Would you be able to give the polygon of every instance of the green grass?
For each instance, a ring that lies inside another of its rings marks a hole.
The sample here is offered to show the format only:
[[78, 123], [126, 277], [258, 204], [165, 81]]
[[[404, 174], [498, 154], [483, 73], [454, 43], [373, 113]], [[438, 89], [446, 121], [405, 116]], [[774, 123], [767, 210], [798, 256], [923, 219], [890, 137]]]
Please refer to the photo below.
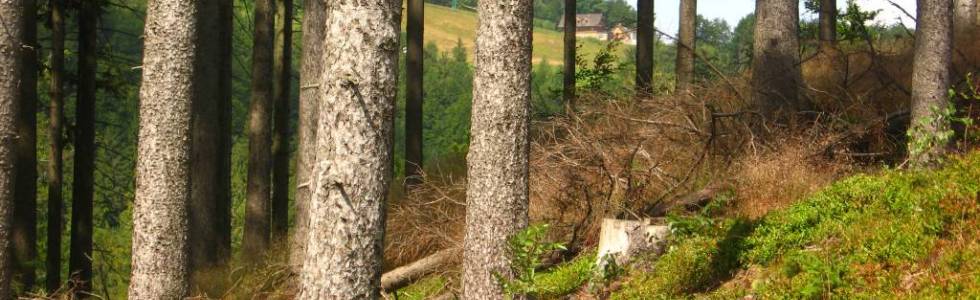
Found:
[[943, 169], [917, 172], [888, 170], [876, 175], [859, 175], [838, 182], [784, 210], [773, 212], [757, 222], [727, 219], [711, 219], [711, 226], [697, 232], [677, 237], [670, 250], [650, 267], [634, 267], [627, 273], [623, 288], [613, 295], [614, 299], [701, 298], [732, 298], [750, 295], [763, 299], [877, 299], [903, 298], [926, 299], [967, 299], [980, 297], [980, 156], [980, 151], [961, 158], [952, 159]]
[[[439, 49], [448, 50], [456, 46], [459, 41], [467, 49], [468, 57], [472, 60], [477, 26], [477, 16], [476, 12], [460, 9], [454, 10], [448, 7], [426, 3], [425, 7], [424, 30], [424, 43], [435, 43]], [[563, 56], [563, 40], [562, 33], [556, 30], [551, 30], [535, 26], [533, 36], [533, 62], [536, 64], [544, 60], [552, 64], [561, 65]], [[595, 53], [603, 46], [600, 41], [592, 39], [583, 39], [579, 41], [585, 53]]]

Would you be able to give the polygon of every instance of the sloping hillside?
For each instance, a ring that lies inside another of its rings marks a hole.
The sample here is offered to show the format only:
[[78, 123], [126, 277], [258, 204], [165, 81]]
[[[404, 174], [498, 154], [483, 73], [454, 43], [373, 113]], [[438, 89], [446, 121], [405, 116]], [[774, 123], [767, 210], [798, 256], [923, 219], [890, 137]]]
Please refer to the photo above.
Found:
[[[472, 11], [461, 9], [456, 10], [443, 6], [425, 3], [424, 37], [425, 43], [434, 43], [442, 50], [447, 50], [456, 46], [457, 42], [461, 42], [468, 51], [469, 56], [472, 60], [477, 26], [477, 14]], [[562, 33], [556, 30], [547, 29], [535, 27], [533, 38], [533, 59], [535, 64], [545, 60], [552, 64], [561, 65], [563, 52], [562, 44]], [[593, 39], [583, 39], [579, 41], [585, 53], [593, 53], [599, 49], [601, 42]]]

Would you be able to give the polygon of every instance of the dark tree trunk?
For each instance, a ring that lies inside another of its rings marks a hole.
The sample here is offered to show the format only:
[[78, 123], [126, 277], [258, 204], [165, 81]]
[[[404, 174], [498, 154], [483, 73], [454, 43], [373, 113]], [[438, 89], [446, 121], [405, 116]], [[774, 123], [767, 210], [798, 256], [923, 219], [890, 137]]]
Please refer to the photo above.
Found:
[[140, 120], [138, 150], [136, 165], [136, 184], [133, 214], [132, 272], [128, 293], [129, 299], [182, 299], [189, 294], [190, 259], [189, 254], [189, 210], [192, 197], [193, 123], [196, 97], [200, 96], [195, 80], [201, 79], [194, 73], [201, 69], [197, 61], [201, 52], [197, 47], [200, 24], [200, 5], [212, 5], [216, 2], [176, 0], [151, 0], [147, 2], [142, 83], [140, 90]]
[[754, 42], [752, 74], [753, 101], [766, 117], [773, 118], [793, 117], [795, 113], [806, 106], [801, 100], [799, 94], [799, 86], [802, 82], [802, 76], [800, 67], [798, 30], [799, 24], [799, 0], [757, 0], [756, 5], [756, 22], [754, 34]]
[[821, 49], [834, 49], [837, 45], [837, 7], [836, 0], [820, 0], [819, 25], [819, 36]]
[[15, 202], [14, 198], [16, 169], [18, 162], [16, 150], [17, 136], [17, 116], [19, 109], [21, 91], [20, 87], [21, 51], [21, 39], [23, 20], [23, 8], [19, 2], [9, 1], [0, 1], [0, 28], [3, 28], [5, 34], [0, 34], [0, 299], [14, 299], [11, 285], [13, 274], [13, 256], [11, 242], [12, 233], [11, 228]]
[[575, 0], [564, 0], [564, 58], [563, 81], [563, 101], [568, 111], [574, 111], [575, 107], [576, 87], [576, 55], [577, 45], [576, 38], [577, 24], [576, 19], [577, 13]]
[[637, 15], [636, 68], [636, 88], [638, 95], [643, 96], [648, 95], [652, 93], [653, 61], [654, 49], [654, 7], [653, 0], [637, 0]]
[[251, 101], [249, 107], [249, 161], [248, 165], [244, 235], [241, 252], [246, 260], [257, 261], [263, 256], [269, 247], [270, 231], [270, 223], [271, 145], [272, 91], [273, 80], [271, 75], [273, 71], [274, 41], [274, 0], [259, 0], [255, 2], [252, 64]]
[[290, 264], [294, 271], [299, 271], [299, 266], [303, 265], [309, 224], [309, 203], [312, 192], [312, 174], [315, 158], [315, 148], [317, 128], [317, 117], [320, 95], [319, 83], [324, 60], [322, 59], [325, 15], [325, 5], [324, 0], [304, 0], [302, 60], [300, 79], [300, 91], [298, 109], [299, 116], [298, 133], [298, 149], [296, 170], [295, 215], [295, 226], [291, 237]]
[[48, 139], [49, 137], [48, 188], [47, 234], [46, 269], [46, 291], [51, 292], [57, 291], [61, 284], [61, 252], [63, 221], [63, 198], [62, 193], [63, 173], [63, 136], [62, 125], [64, 118], [64, 91], [63, 80], [64, 76], [65, 0], [51, 0], [51, 44], [50, 97]]
[[697, 0], [681, 0], [680, 5], [679, 32], [678, 36], [680, 45], [677, 47], [676, 68], [676, 91], [681, 92], [689, 90], [694, 81], [694, 66], [696, 35], [697, 5]]
[[97, 56], [97, 28], [99, 13], [98, 1], [83, 1], [78, 18], [79, 24], [78, 85], [76, 111], [74, 169], [72, 197], [71, 235], [70, 246], [69, 270], [73, 280], [80, 285], [76, 290], [76, 295], [81, 295], [91, 290], [92, 268], [93, 222], [94, 172], [95, 158], [95, 115]]
[[909, 152], [912, 165], [918, 167], [927, 167], [933, 165], [940, 160], [949, 141], [937, 137], [951, 127], [947, 117], [940, 115], [950, 104], [947, 95], [951, 80], [950, 71], [952, 56], [953, 22], [952, 0], [918, 0], [917, 5], [917, 21], [912, 80], [912, 103]]
[[272, 236], [277, 241], [285, 241], [288, 227], [290, 153], [290, 97], [292, 77], [292, 36], [293, 4], [292, 0], [277, 0], [276, 37], [274, 72], [275, 83], [274, 88], [275, 106], [273, 146], [273, 182], [272, 205]]
[[[220, 67], [222, 52], [220, 42], [221, 20], [217, 17], [201, 18], [194, 41], [196, 48], [194, 67], [194, 91], [192, 105], [193, 125], [191, 149], [192, 153], [190, 163], [194, 171], [190, 173], [191, 198], [188, 213], [190, 264], [192, 272], [202, 271], [217, 266], [219, 262], [218, 248], [220, 241], [217, 221], [221, 212], [219, 205], [221, 201], [219, 197], [222, 188], [221, 159], [221, 149], [224, 135], [229, 134], [221, 130]], [[220, 3], [216, 1], [203, 1], [197, 3], [197, 9], [201, 15], [214, 16], [219, 15]]]
[[479, 27], [477, 33], [471, 121], [471, 146], [467, 157], [468, 173], [466, 232], [464, 240], [463, 285], [463, 299], [504, 299], [504, 293], [495, 274], [508, 278], [514, 278], [511, 270], [512, 254], [507, 247], [509, 238], [526, 227], [528, 220], [529, 133], [531, 89], [531, 61], [533, 0], [518, 0], [502, 2], [479, 1]]
[[17, 124], [19, 137], [17, 143], [17, 172], [15, 186], [15, 198], [13, 234], [14, 259], [16, 263], [16, 276], [25, 291], [31, 290], [35, 283], [35, 272], [34, 265], [37, 253], [36, 245], [37, 233], [37, 156], [36, 135], [37, 91], [38, 65], [37, 22], [36, 18], [37, 9], [35, 0], [22, 0], [23, 14], [22, 48], [21, 93]]
[[407, 185], [412, 185], [420, 182], [423, 171], [423, 51], [423, 34], [424, 0], [407, 0], [408, 4], [407, 17], [407, 60], [406, 67], [407, 75], [405, 119], [405, 159], [404, 166]]
[[216, 252], [219, 263], [226, 263], [231, 257], [232, 223], [231, 168], [231, 159], [233, 143], [232, 136], [232, 66], [234, 22], [234, 0], [217, 0], [219, 4], [219, 12], [216, 17], [219, 21], [219, 47], [220, 57], [218, 57], [219, 65], [219, 126], [221, 133], [219, 137], [221, 144], [218, 151], [220, 164], [219, 172], [219, 188], [217, 192], [217, 211], [215, 216], [217, 236]]

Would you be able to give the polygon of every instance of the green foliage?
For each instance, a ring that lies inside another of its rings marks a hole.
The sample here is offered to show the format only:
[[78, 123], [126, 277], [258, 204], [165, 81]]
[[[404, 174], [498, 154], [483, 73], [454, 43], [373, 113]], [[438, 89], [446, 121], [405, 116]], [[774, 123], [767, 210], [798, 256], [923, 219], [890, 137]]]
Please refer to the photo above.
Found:
[[420, 280], [411, 285], [396, 291], [396, 299], [409, 300], [420, 300], [429, 299], [438, 295], [446, 289], [448, 282], [443, 276], [432, 276]]
[[[586, 61], [588, 54], [581, 51], [576, 51], [576, 82], [577, 88], [593, 93], [604, 92], [606, 88], [611, 88], [609, 83], [614, 83], [613, 76], [622, 68], [617, 62], [618, 59], [616, 53], [620, 44], [618, 41], [607, 42], [605, 47], [597, 52], [593, 57], [591, 62]], [[580, 45], [576, 47], [581, 49]], [[613, 85], [618, 87], [620, 85]]]
[[955, 101], [958, 95], [955, 90], [949, 89], [947, 95], [948, 99], [943, 107], [931, 106], [930, 109], [932, 113], [928, 116], [913, 120], [912, 124], [907, 133], [909, 142], [908, 147], [909, 157], [914, 161], [925, 162], [929, 163], [942, 161], [942, 157], [938, 157], [936, 149], [942, 149], [951, 144], [955, 134], [952, 124], [960, 124], [966, 127], [972, 126], [972, 119], [968, 116], [959, 118]]
[[536, 270], [541, 264], [541, 257], [552, 251], [565, 249], [562, 244], [546, 241], [549, 231], [549, 225], [544, 224], [530, 226], [514, 235], [509, 240], [509, 249], [511, 256], [511, 271], [514, 277], [508, 278], [496, 273], [494, 275], [500, 283], [506, 293], [513, 295], [531, 295], [539, 293], [542, 288], [536, 280]]
[[595, 265], [594, 261], [595, 257], [595, 253], [584, 253], [571, 261], [558, 266], [551, 270], [541, 273], [536, 274], [534, 281], [538, 291], [533, 295], [541, 299], [561, 299], [562, 296], [570, 294], [578, 289], [591, 279]]

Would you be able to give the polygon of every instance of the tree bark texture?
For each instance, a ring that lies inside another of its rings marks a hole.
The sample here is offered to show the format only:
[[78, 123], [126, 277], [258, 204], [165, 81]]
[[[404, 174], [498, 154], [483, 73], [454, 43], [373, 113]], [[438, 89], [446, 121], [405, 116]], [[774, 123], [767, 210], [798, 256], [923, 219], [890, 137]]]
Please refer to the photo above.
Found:
[[72, 194], [72, 209], [70, 241], [69, 272], [74, 280], [82, 285], [75, 289], [77, 296], [91, 290], [92, 268], [93, 222], [94, 188], [95, 142], [97, 54], [97, 46], [99, 7], [98, 1], [82, 1], [78, 17], [79, 27], [78, 78], [75, 133], [73, 185]]
[[65, 6], [65, 0], [50, 0], [51, 36], [50, 96], [48, 137], [49, 141], [49, 157], [47, 173], [48, 188], [46, 272], [46, 291], [51, 292], [57, 291], [61, 284], [61, 249], [64, 214], [63, 209], [63, 133], [64, 109], [64, 74]]
[[234, 0], [216, 0], [219, 4], [219, 12], [216, 17], [219, 21], [219, 51], [220, 55], [219, 74], [219, 129], [223, 132], [220, 136], [221, 142], [219, 153], [220, 168], [218, 173], [220, 186], [217, 192], [217, 210], [215, 217], [217, 232], [217, 242], [214, 246], [220, 263], [226, 263], [231, 257], [232, 222], [231, 169], [231, 159], [233, 143], [232, 136], [232, 78], [234, 19]]
[[249, 156], [247, 180], [244, 236], [242, 244], [243, 258], [253, 262], [262, 258], [269, 247], [270, 232], [271, 170], [272, 165], [271, 146], [273, 91], [273, 75], [274, 37], [274, 0], [257, 0], [254, 5], [254, 22], [251, 85], [251, 100], [249, 106]]
[[949, 105], [947, 94], [951, 82], [950, 69], [952, 53], [952, 7], [952, 0], [918, 0], [917, 5], [917, 23], [913, 65], [912, 84], [911, 138], [910, 145], [912, 164], [918, 166], [927, 166], [937, 161], [944, 151], [945, 145], [932, 142], [916, 147], [917, 141], [932, 140], [943, 131], [949, 130], [950, 120], [941, 114]]
[[697, 0], [680, 0], [679, 31], [678, 36], [680, 45], [677, 49], [676, 68], [676, 91], [682, 92], [690, 89], [694, 81], [694, 61], [695, 55], [697, 8]]
[[792, 114], [804, 107], [799, 95], [799, 85], [803, 82], [800, 68], [798, 31], [799, 23], [799, 5], [798, 0], [758, 0], [756, 4], [756, 23], [755, 27], [752, 75], [753, 100], [755, 104], [766, 116], [771, 118], [784, 114]]
[[322, 71], [323, 57], [323, 40], [325, 29], [325, 5], [324, 0], [304, 0], [302, 60], [300, 79], [300, 91], [298, 107], [299, 120], [298, 125], [298, 145], [296, 169], [295, 216], [295, 224], [290, 240], [290, 264], [295, 271], [299, 271], [304, 261], [306, 243], [309, 224], [309, 204], [312, 191], [312, 172], [316, 155], [316, 142], [318, 107], [320, 103], [319, 83]]
[[837, 5], [836, 0], [820, 0], [819, 23], [819, 37], [821, 49], [834, 49], [837, 45]]
[[365, 0], [367, 1], [328, 2], [325, 11], [325, 31], [322, 39], [323, 53], [321, 65], [319, 112], [313, 186], [314, 190], [310, 203], [310, 226], [303, 269], [301, 273], [299, 299], [378, 299], [380, 285], [387, 190], [391, 180], [393, 132], [397, 84], [401, 10], [401, 0]]
[[637, 31], [636, 35], [637, 39], [636, 44], [636, 75], [635, 84], [638, 95], [648, 95], [652, 93], [652, 81], [654, 69], [653, 62], [654, 48], [654, 5], [653, 0], [637, 0]]
[[274, 77], [276, 81], [274, 85], [274, 97], [275, 101], [274, 114], [274, 128], [272, 150], [274, 156], [273, 163], [272, 219], [271, 227], [272, 235], [275, 240], [285, 241], [288, 227], [290, 154], [290, 112], [292, 72], [292, 38], [293, 4], [292, 0], [277, 0], [276, 30], [274, 68]]
[[151, 0], [147, 4], [142, 86], [140, 92], [140, 121], [138, 151], [136, 170], [136, 197], [133, 215], [134, 221], [132, 269], [129, 291], [129, 299], [181, 299], [189, 293], [189, 220], [188, 209], [192, 196], [191, 171], [193, 135], [192, 123], [197, 80], [195, 62], [199, 53], [197, 42], [199, 7], [195, 1], [179, 0]]
[[17, 116], [19, 112], [21, 79], [19, 73], [21, 69], [21, 42], [23, 15], [22, 1], [0, 1], [0, 49], [0, 299], [13, 299], [13, 294], [11, 288], [13, 255], [11, 245], [11, 228], [15, 202], [14, 196], [16, 169], [18, 162], [16, 152], [17, 134]]
[[[216, 266], [219, 262], [218, 244], [220, 244], [218, 214], [223, 211], [219, 208], [222, 185], [221, 163], [223, 136], [231, 133], [221, 130], [221, 117], [222, 103], [220, 85], [221, 46], [220, 41], [221, 19], [217, 17], [201, 18], [194, 40], [197, 52], [194, 56], [194, 90], [192, 105], [193, 122], [191, 167], [194, 171], [190, 173], [191, 179], [191, 198], [188, 212], [189, 222], [189, 255], [191, 271], [199, 271]], [[197, 10], [202, 15], [215, 16], [219, 15], [220, 1], [202, 1], [197, 4]]]
[[25, 291], [33, 289], [35, 282], [35, 275], [34, 265], [37, 254], [37, 171], [36, 120], [38, 103], [37, 83], [38, 77], [38, 55], [39, 47], [37, 43], [37, 8], [35, 0], [21, 0], [23, 12], [22, 39], [21, 55], [22, 59], [20, 88], [22, 89], [17, 122], [18, 137], [16, 148], [18, 162], [17, 167], [13, 232], [14, 261], [16, 262], [16, 277]]
[[563, 102], [566, 106], [566, 110], [574, 110], [575, 106], [576, 88], [576, 58], [577, 44], [576, 37], [577, 25], [576, 18], [577, 14], [576, 7], [576, 0], [564, 0], [564, 39], [564, 54], [563, 83]]
[[978, 9], [977, 2], [976, 0], [954, 0], [954, 31], [957, 39], [971, 39], [977, 30]]
[[478, 8], [479, 18], [476, 46], [470, 151], [468, 155], [468, 175], [466, 229], [464, 240], [463, 284], [464, 299], [503, 299], [504, 293], [494, 273], [508, 278], [513, 276], [510, 267], [512, 255], [508, 247], [508, 239], [528, 225], [528, 180], [531, 52], [532, 40], [532, 0], [518, 0], [503, 2], [481, 1]]
[[407, 0], [408, 6], [407, 15], [407, 46], [406, 77], [407, 81], [406, 90], [405, 125], [405, 159], [404, 166], [407, 185], [412, 185], [421, 182], [421, 177], [423, 173], [423, 43], [423, 36], [424, 0]]

